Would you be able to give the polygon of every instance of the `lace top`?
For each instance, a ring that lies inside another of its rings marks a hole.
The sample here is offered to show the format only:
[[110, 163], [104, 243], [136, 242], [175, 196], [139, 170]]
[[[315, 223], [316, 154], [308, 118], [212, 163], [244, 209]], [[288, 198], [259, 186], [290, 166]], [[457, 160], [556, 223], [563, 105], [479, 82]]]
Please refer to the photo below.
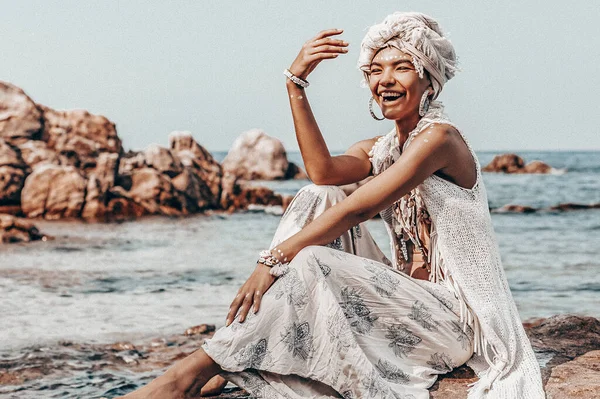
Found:
[[[477, 156], [462, 132], [446, 117], [441, 102], [433, 101], [428, 111], [409, 135], [403, 147], [403, 151], [415, 137], [433, 124], [440, 123], [451, 125], [459, 132], [475, 161], [478, 179], [472, 188], [464, 188], [433, 174], [426, 179], [408, 194], [380, 213], [390, 236], [393, 262], [397, 268], [402, 269], [402, 242], [408, 236], [411, 241], [426, 229], [422, 222], [428, 219], [429, 243], [419, 238], [420, 245], [426, 252], [428, 262], [431, 268], [430, 281], [434, 283], [443, 283], [456, 297], [460, 304], [460, 315], [465, 329], [467, 325], [474, 330], [474, 355], [467, 363], [480, 378], [469, 390], [468, 399], [504, 399], [508, 398], [535, 399], [545, 398], [539, 366], [524, 330], [505, 275], [489, 211], [487, 196]], [[378, 175], [399, 159], [401, 154], [395, 129], [375, 142], [370, 154], [374, 175]]]

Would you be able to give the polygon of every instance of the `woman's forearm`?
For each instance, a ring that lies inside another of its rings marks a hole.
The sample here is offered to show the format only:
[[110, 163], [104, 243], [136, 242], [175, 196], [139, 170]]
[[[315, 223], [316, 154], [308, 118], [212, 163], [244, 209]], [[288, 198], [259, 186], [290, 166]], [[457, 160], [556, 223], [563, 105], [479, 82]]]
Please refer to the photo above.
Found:
[[299, 87], [294, 83], [289, 80], [286, 83], [292, 113], [296, 136], [307, 173], [314, 182], [318, 182], [328, 171], [331, 160], [331, 156], [311, 109], [304, 89]]

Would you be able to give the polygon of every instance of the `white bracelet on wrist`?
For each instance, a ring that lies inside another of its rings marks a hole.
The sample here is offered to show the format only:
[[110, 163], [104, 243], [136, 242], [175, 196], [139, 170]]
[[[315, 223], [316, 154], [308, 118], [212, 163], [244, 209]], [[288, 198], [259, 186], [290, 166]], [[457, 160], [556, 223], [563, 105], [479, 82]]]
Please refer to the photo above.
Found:
[[290, 70], [286, 68], [283, 73], [287, 77], [293, 82], [297, 85], [303, 88], [307, 88], [310, 84], [309, 82], [294, 75]]

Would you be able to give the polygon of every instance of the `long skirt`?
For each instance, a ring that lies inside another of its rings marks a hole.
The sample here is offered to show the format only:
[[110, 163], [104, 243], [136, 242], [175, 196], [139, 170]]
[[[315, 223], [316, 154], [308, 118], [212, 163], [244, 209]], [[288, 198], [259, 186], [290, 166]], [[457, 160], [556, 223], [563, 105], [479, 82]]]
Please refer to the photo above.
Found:
[[[438, 375], [446, 373], [466, 362], [473, 355], [473, 334], [468, 327], [464, 330], [459, 320], [457, 300], [445, 286], [413, 278], [395, 269], [377, 246], [364, 224], [359, 224], [327, 246], [310, 246], [301, 250], [290, 263], [288, 272], [277, 279], [264, 295], [258, 313], [249, 312], [245, 322], [236, 321], [220, 329], [201, 347], [223, 370], [222, 376], [258, 398], [390, 398], [421, 399], [429, 398], [428, 388], [432, 386]], [[309, 185], [299, 191], [282, 217], [270, 248], [296, 233], [329, 207], [343, 200], [346, 196], [339, 187]]]

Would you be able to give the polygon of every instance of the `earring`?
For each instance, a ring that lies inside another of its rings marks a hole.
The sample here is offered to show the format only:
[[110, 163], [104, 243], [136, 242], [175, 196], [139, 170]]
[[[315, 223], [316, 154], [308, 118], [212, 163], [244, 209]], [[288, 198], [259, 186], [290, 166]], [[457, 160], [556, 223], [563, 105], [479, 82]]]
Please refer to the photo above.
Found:
[[422, 96], [420, 102], [419, 110], [419, 114], [420, 116], [424, 116], [427, 112], [429, 108], [430, 101], [429, 100], [429, 92], [425, 91]]
[[374, 119], [380, 121], [385, 119], [385, 117], [379, 118], [377, 117], [373, 111], [372, 106], [373, 106], [373, 102], [374, 98], [371, 96], [369, 100], [369, 104], [368, 108], [371, 115]]

